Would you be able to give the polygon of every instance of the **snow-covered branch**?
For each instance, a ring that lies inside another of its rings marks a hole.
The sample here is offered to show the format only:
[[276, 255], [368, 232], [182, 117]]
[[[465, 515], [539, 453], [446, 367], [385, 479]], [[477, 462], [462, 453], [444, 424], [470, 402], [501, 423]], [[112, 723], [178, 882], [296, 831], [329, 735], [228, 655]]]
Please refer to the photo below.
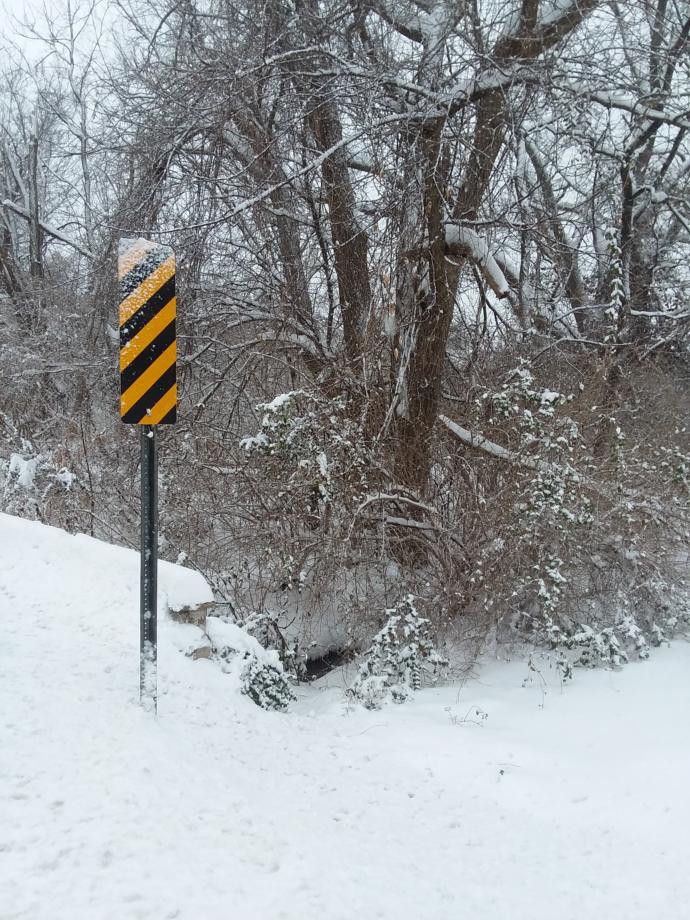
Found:
[[506, 298], [510, 293], [510, 287], [504, 274], [490, 250], [487, 241], [471, 229], [455, 224], [447, 224], [445, 228], [445, 240], [448, 250], [452, 253], [467, 256], [475, 261], [478, 265], [486, 282], [498, 298]]
[[410, 40], [421, 44], [425, 38], [425, 31], [421, 20], [408, 6], [406, 10], [405, 5], [397, 2], [391, 3], [386, 0], [371, 0], [365, 5], [369, 10], [377, 15], [401, 35]]
[[530, 60], [553, 48], [574, 31], [590, 13], [594, 9], [600, 4], [601, 0], [566, 0], [552, 5], [550, 10], [543, 12], [533, 26], [529, 21], [525, 22], [521, 15], [515, 26], [512, 24], [496, 44], [494, 53], [498, 58]]
[[[77, 242], [50, 225], [42, 221], [38, 221], [42, 231], [55, 239], [71, 247], [89, 259], [93, 259], [94, 255], [87, 249], [83, 247]], [[32, 220], [31, 214], [25, 209], [10, 200], [3, 200], [2, 207], [11, 211], [29, 222]]]
[[615, 110], [624, 111], [642, 118], [646, 118], [651, 121], [690, 130], [690, 120], [685, 113], [676, 115], [651, 107], [628, 92], [622, 91], [606, 91], [593, 89], [581, 83], [565, 82], [560, 85], [559, 89], [571, 92], [581, 98], [585, 98], [606, 108]]
[[354, 516], [358, 515], [366, 508], [372, 504], [382, 502], [399, 502], [419, 509], [433, 516], [436, 512], [434, 507], [417, 499], [414, 499], [399, 493], [385, 493], [381, 492], [372, 494], [366, 497], [360, 504], [355, 511]]
[[438, 418], [442, 425], [458, 440], [464, 445], [481, 451], [494, 458], [535, 470], [545, 468], [546, 464], [528, 457], [524, 457], [486, 438], [482, 435], [471, 431], [459, 425], [444, 415], [439, 415]]

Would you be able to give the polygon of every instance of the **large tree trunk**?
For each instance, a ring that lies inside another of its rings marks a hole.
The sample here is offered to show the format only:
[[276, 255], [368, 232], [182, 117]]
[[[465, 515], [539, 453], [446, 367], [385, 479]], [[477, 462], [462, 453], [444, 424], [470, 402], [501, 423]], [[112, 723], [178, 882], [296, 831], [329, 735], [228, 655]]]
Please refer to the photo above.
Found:
[[[445, 261], [445, 239], [443, 231], [445, 178], [441, 164], [442, 143], [433, 130], [441, 132], [443, 120], [439, 118], [437, 128], [424, 131], [420, 145], [425, 203], [421, 217], [424, 254], [420, 256], [416, 272], [405, 269], [406, 276], [417, 279], [417, 296], [405, 348], [399, 348], [398, 384], [393, 398], [398, 400], [398, 413], [395, 471], [404, 484], [420, 493], [426, 489], [430, 470], [430, 447], [439, 406], [445, 356], [459, 278], [465, 260], [461, 257], [448, 266]], [[459, 193], [451, 216], [455, 222], [470, 226], [476, 221], [504, 139], [508, 103], [505, 90], [487, 90], [478, 98], [473, 140]], [[538, 22], [539, 4], [534, 0], [523, 0], [519, 27], [498, 41], [491, 56], [498, 69], [534, 59], [557, 44], [575, 28], [597, 1], [585, 0], [566, 8], [558, 18]], [[428, 56], [418, 75], [418, 83], [433, 91], [439, 79], [445, 48], [443, 37], [452, 30], [453, 14], [448, 5], [444, 5], [448, 20], [428, 41]], [[400, 300], [399, 312], [403, 321], [409, 309], [409, 283]], [[423, 277], [428, 264], [428, 284], [419, 284], [418, 277]], [[440, 7], [436, 4], [431, 15], [435, 16]]]
[[[408, 324], [411, 332], [399, 347], [399, 377], [403, 377], [397, 410], [395, 474], [402, 483], [420, 493], [425, 491], [430, 467], [430, 450], [440, 399], [446, 350], [460, 275], [464, 262], [463, 256], [448, 263], [444, 223], [445, 204], [442, 193], [446, 185], [445, 159], [442, 155], [440, 125], [424, 134], [421, 145], [424, 191], [422, 218], [424, 224], [423, 251], [414, 270], [406, 269], [406, 274], [417, 281], [413, 318]], [[463, 184], [454, 208], [453, 219], [470, 225], [475, 220], [497, 156], [503, 140], [504, 112], [502, 97], [497, 93], [486, 94], [478, 107], [472, 153], [466, 168]], [[399, 292], [399, 316], [404, 330], [405, 314], [409, 312], [409, 291]]]
[[[307, 97], [307, 125], [315, 140], [317, 149], [324, 157], [321, 168], [322, 188], [328, 212], [343, 331], [344, 352], [349, 365], [358, 372], [362, 370], [364, 339], [364, 331], [371, 306], [371, 292], [368, 253], [368, 237], [357, 215], [357, 205], [345, 148], [342, 144], [343, 131], [340, 113], [330, 90], [327, 78], [319, 74], [317, 65], [309, 76], [305, 76], [300, 68], [289, 68], [298, 93]], [[304, 37], [307, 43], [317, 40], [318, 30], [323, 27], [319, 6], [316, 0], [303, 0], [296, 5], [300, 12]], [[317, 57], [316, 61], [328, 67], [329, 59]]]
[[444, 223], [444, 203], [441, 190], [445, 187], [447, 171], [441, 148], [441, 129], [435, 126], [424, 132], [420, 143], [422, 163], [422, 210], [423, 232], [420, 253], [410, 265], [410, 255], [403, 251], [399, 257], [401, 261], [399, 272], [402, 283], [398, 286], [397, 395], [395, 432], [395, 474], [398, 481], [420, 493], [424, 490], [429, 471], [431, 436], [438, 408], [446, 344], [453, 312], [454, 291], [448, 277]]
[[[323, 161], [322, 178], [328, 208], [341, 313], [346, 358], [352, 366], [362, 361], [363, 329], [371, 304], [371, 293], [368, 266], [368, 239], [356, 216], [356, 203], [344, 149], [340, 149]], [[309, 124], [321, 152], [329, 150], [342, 141], [342, 128], [334, 103], [317, 91], [314, 95], [308, 117]]]

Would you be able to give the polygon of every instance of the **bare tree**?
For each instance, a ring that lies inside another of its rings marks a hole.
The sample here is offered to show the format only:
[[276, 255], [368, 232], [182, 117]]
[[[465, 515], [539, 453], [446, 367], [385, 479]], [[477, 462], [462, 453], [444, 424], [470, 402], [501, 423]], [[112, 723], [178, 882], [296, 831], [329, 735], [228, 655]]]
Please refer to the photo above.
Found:
[[[117, 33], [105, 39], [97, 6], [72, 7], [30, 30], [47, 55], [32, 77], [26, 101], [12, 82], [4, 95], [0, 283], [19, 323], [25, 304], [50, 317], [63, 301], [57, 279], [66, 271], [78, 292], [79, 335], [72, 339], [70, 367], [80, 382], [81, 456], [112, 398], [112, 381], [96, 379], [88, 364], [114, 360], [112, 256], [118, 236], [142, 234], [172, 243], [178, 255], [180, 377], [183, 395], [179, 445], [171, 449], [169, 488], [191, 490], [197, 513], [168, 523], [180, 549], [204, 544], [212, 569], [242, 541], [247, 519], [254, 528], [246, 539], [257, 570], [283, 565], [277, 584], [290, 584], [296, 561], [328, 556], [340, 573], [364, 558], [396, 559], [412, 573], [433, 571], [440, 606], [465, 609], [490, 601], [481, 581], [488, 565], [512, 606], [511, 579], [533, 587], [568, 550], [574, 565], [588, 571], [578, 538], [565, 536], [552, 506], [539, 519], [524, 512], [552, 488], [565, 496], [578, 474], [581, 494], [611, 520], [634, 476], [621, 460], [626, 419], [650, 410], [642, 381], [663, 366], [673, 406], [687, 366], [688, 161], [687, 58], [690, 21], [683, 5], [546, 0], [459, 3], [449, 0], [284, 0], [262, 5], [230, 0], [136, 1], [116, 9]], [[257, 452], [237, 451], [242, 436], [259, 429], [274, 451], [260, 470]], [[278, 429], [295, 424], [294, 441], [270, 440]], [[583, 505], [570, 512], [582, 525], [593, 518]], [[284, 416], [272, 416], [275, 394], [283, 394]], [[668, 415], [664, 430], [682, 456]]]

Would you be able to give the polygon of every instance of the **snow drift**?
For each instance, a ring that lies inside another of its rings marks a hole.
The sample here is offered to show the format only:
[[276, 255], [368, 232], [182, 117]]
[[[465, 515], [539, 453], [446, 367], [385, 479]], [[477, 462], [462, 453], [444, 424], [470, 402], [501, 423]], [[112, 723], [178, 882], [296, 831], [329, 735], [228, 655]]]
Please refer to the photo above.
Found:
[[[0, 514], [0, 918], [12, 920], [292, 920], [308, 916], [332, 920], [441, 920], [466, 916], [478, 920], [571, 920], [604, 916], [613, 920], [679, 920], [690, 897], [686, 858], [690, 847], [689, 753], [690, 647], [683, 643], [658, 650], [650, 661], [615, 672], [582, 672], [564, 694], [548, 669], [528, 672], [524, 662], [487, 661], [478, 681], [420, 691], [411, 703], [376, 713], [343, 704], [344, 675], [299, 690], [300, 698], [288, 715], [264, 711], [231, 689], [233, 682], [214, 662], [188, 659], [179, 651], [198, 630], [162, 617], [159, 635], [160, 697], [157, 721], [138, 706], [138, 571], [136, 554]], [[172, 605], [206, 600], [208, 588], [194, 573], [163, 565], [160, 596]]]

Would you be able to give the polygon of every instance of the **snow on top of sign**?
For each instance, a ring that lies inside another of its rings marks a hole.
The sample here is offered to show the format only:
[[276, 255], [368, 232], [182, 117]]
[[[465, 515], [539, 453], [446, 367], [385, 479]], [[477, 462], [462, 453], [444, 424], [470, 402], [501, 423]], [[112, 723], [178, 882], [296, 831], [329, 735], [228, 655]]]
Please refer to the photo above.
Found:
[[172, 257], [174, 252], [171, 247], [164, 244], [140, 238], [131, 238], [121, 237], [118, 244], [118, 271], [121, 279], [131, 270], [136, 268], [137, 272], [145, 276], [156, 267], [159, 263]]
[[141, 237], [120, 237], [118, 244], [118, 253], [121, 255], [135, 246], [144, 249], [168, 250], [172, 252], [172, 248], [160, 242], [151, 241]]

